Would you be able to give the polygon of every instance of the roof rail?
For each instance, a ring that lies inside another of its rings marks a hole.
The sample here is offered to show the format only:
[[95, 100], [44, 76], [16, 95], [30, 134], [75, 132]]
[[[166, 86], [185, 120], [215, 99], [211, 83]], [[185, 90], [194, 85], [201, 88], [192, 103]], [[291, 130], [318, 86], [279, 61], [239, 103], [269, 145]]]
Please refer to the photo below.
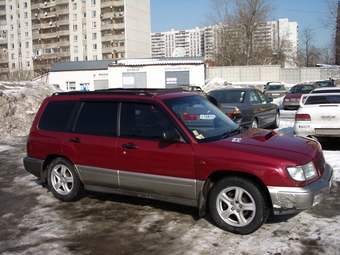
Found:
[[157, 94], [161, 94], [177, 92], [181, 92], [184, 90], [181, 88], [173, 88], [169, 89], [163, 88], [129, 88], [126, 89], [122, 88], [110, 88], [108, 89], [103, 89], [91, 91], [76, 91], [60, 92], [56, 92], [52, 94], [52, 96], [71, 95], [84, 95], [84, 94], [88, 95], [109, 94], [116, 94], [135, 95], [141, 95], [153, 97]]

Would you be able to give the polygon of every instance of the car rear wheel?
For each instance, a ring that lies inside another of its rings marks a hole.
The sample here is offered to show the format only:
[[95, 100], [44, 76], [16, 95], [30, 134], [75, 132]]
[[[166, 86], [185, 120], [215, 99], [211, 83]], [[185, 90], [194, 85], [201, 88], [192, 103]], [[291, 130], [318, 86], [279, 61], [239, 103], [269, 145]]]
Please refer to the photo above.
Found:
[[275, 129], [279, 127], [280, 123], [280, 115], [278, 111], [275, 116], [275, 118], [274, 122], [271, 127], [273, 129]]
[[76, 171], [74, 166], [71, 162], [64, 158], [55, 158], [50, 164], [48, 170], [48, 183], [51, 191], [56, 198], [62, 201], [70, 202], [71, 201], [75, 201], [79, 199], [83, 196], [84, 191], [84, 187]]
[[255, 231], [262, 226], [267, 219], [269, 214], [269, 209], [267, 203], [266, 197], [257, 184], [250, 180], [242, 177], [233, 176], [222, 179], [215, 184], [211, 190], [209, 198], [209, 206], [211, 214], [218, 227], [233, 233], [240, 234], [249, 234]]

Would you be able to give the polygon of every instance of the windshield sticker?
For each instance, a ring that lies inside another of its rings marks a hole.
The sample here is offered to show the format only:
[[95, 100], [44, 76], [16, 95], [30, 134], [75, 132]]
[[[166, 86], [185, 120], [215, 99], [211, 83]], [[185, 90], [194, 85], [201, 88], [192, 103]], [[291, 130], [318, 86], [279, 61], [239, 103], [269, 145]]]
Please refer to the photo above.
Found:
[[204, 139], [205, 137], [203, 135], [198, 133], [197, 130], [193, 130], [193, 134], [195, 135], [196, 139]]
[[242, 140], [242, 138], [234, 138], [233, 137], [232, 142], [235, 142], [240, 143]]

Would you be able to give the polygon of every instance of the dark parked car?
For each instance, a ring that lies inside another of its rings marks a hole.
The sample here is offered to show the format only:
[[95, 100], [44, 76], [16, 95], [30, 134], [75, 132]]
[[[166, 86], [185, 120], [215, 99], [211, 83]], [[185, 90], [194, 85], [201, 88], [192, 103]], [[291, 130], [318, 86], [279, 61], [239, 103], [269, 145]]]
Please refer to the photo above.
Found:
[[299, 108], [300, 104], [300, 99], [303, 94], [308, 94], [313, 90], [316, 88], [320, 87], [319, 85], [314, 83], [315, 84], [298, 84], [293, 86], [288, 93], [284, 96], [283, 101], [283, 106], [284, 110], [295, 110]]
[[255, 127], [265, 128], [269, 127], [273, 129], [279, 127], [280, 118], [280, 114], [279, 109], [277, 104], [271, 103], [272, 99], [265, 96], [260, 90], [253, 88], [225, 88], [223, 89], [213, 90], [208, 93], [208, 95], [214, 97], [220, 104], [224, 110], [226, 114], [238, 124], [243, 127], [249, 128], [250, 127]]
[[336, 87], [336, 86], [333, 81], [329, 80], [324, 80], [322, 81], [316, 81], [315, 83], [319, 85], [321, 87]]
[[291, 135], [286, 135], [263, 129], [249, 129], [245, 131], [211, 103], [194, 93], [168, 90], [142, 89], [120, 90], [110, 89], [101, 91], [56, 93], [45, 99], [36, 115], [27, 140], [27, 155], [23, 160], [25, 169], [40, 179], [42, 184], [47, 187], [57, 199], [68, 202], [80, 199], [89, 191], [102, 192], [148, 198], [197, 207], [200, 217], [209, 211], [217, 226], [225, 230], [239, 234], [250, 234], [262, 226], [270, 214], [279, 215], [297, 213], [318, 204], [329, 195], [334, 170], [325, 160], [321, 146], [317, 141]]

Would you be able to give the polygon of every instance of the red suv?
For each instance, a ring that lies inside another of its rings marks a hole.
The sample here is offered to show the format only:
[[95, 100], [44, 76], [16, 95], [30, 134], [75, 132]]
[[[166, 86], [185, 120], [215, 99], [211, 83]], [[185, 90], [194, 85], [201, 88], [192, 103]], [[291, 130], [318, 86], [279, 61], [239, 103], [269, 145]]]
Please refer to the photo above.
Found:
[[321, 202], [329, 193], [333, 176], [333, 170], [325, 161], [320, 144], [311, 139], [286, 135], [269, 130], [251, 129], [244, 131], [215, 106], [198, 95], [188, 92], [173, 90], [112, 89], [92, 92], [74, 92], [56, 93], [44, 100], [32, 125], [27, 142], [27, 155], [23, 160], [25, 169], [42, 180], [43, 186], [48, 186], [55, 197], [63, 201], [74, 201], [81, 198], [86, 190], [129, 195], [160, 200], [197, 207], [201, 217], [208, 210], [219, 227], [233, 233], [248, 234], [257, 230], [267, 219], [270, 212], [277, 214], [290, 214], [305, 210]]

